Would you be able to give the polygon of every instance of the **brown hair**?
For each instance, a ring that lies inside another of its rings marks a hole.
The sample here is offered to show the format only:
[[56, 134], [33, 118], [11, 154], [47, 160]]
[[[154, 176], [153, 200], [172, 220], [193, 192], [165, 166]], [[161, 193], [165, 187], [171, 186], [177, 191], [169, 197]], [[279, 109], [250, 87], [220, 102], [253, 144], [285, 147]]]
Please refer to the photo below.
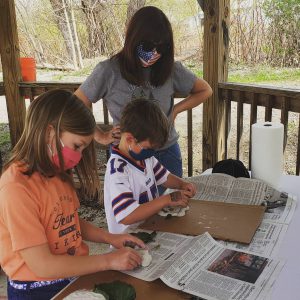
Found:
[[[24, 130], [20, 139], [12, 151], [11, 157], [5, 166], [5, 169], [13, 163], [20, 163], [27, 167], [23, 174], [30, 175], [37, 171], [45, 177], [58, 176], [63, 180], [73, 183], [70, 171], [63, 171], [64, 163], [60, 145], [60, 135], [63, 131], [84, 136], [90, 135], [94, 133], [96, 126], [95, 120], [91, 111], [74, 95], [68, 91], [60, 89], [55, 89], [47, 92], [36, 98], [30, 105], [26, 117]], [[88, 147], [83, 150], [81, 160], [77, 166], [76, 169], [82, 180], [83, 185], [89, 194], [94, 194], [99, 187], [99, 184], [96, 167], [95, 149], [94, 149], [93, 141]], [[48, 150], [46, 141], [47, 129], [51, 124], [56, 132], [55, 137], [61, 168], [59, 171], [53, 164], [48, 154]]]
[[118, 59], [122, 76], [131, 84], [140, 85], [145, 85], [145, 79], [143, 75], [143, 68], [137, 54], [137, 47], [144, 41], [156, 43], [156, 44], [163, 43], [167, 45], [167, 51], [162, 54], [160, 59], [156, 63], [151, 66], [150, 80], [150, 84], [154, 86], [159, 86], [164, 84], [171, 74], [174, 62], [174, 46], [172, 29], [169, 21], [165, 14], [158, 8], [151, 6], [147, 6], [140, 9], [134, 14], [129, 23], [127, 28], [124, 46], [122, 50], [113, 57]]
[[158, 148], [163, 146], [166, 142], [168, 138], [169, 130], [169, 123], [167, 118], [158, 105], [154, 101], [156, 100], [140, 99], [135, 99], [127, 104], [123, 111], [120, 123], [121, 132], [128, 132], [132, 134], [137, 140], [139, 142], [147, 140], [153, 145]]

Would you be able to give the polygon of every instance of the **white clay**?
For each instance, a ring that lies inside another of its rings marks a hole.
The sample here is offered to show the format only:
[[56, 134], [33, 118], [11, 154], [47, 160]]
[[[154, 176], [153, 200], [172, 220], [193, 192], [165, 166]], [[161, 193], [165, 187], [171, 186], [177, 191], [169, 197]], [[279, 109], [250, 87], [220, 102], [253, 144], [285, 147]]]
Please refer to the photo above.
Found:
[[102, 295], [98, 293], [95, 293], [91, 291], [85, 290], [78, 290], [70, 294], [66, 297], [65, 296], [64, 300], [84, 300], [82, 299], [89, 300], [105, 300], [105, 297]]
[[148, 250], [140, 249], [136, 250], [138, 251], [142, 258], [142, 267], [146, 267], [150, 265], [152, 260], [152, 257]]
[[187, 210], [188, 212], [189, 208], [190, 207], [181, 207], [177, 206], [179, 207], [166, 207], [157, 214], [164, 217], [168, 215], [181, 217], [184, 216], [185, 216]]

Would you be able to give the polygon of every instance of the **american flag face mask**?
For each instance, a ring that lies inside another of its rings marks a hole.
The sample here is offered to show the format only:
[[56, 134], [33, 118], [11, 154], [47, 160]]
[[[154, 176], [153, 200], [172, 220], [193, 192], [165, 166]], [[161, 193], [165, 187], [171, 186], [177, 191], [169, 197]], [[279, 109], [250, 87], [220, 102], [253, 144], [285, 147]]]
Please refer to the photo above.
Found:
[[161, 54], [157, 52], [155, 48], [153, 50], [149, 51], [145, 51], [144, 52], [142, 44], [137, 47], [137, 52], [138, 56], [142, 63], [143, 67], [148, 67], [154, 64], [161, 56]]

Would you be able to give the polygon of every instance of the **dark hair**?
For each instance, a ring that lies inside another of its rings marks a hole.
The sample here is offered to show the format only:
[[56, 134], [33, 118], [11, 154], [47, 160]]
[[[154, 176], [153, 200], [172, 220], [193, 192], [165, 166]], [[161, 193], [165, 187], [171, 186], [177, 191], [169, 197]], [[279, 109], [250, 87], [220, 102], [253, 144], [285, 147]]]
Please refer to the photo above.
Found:
[[156, 148], [162, 147], [166, 142], [168, 138], [169, 130], [169, 123], [167, 118], [158, 105], [154, 101], [156, 100], [139, 99], [135, 99], [127, 104], [123, 111], [121, 118], [120, 125], [122, 132], [128, 132], [132, 134], [137, 140], [139, 142], [147, 140]]
[[156, 44], [167, 44], [166, 51], [162, 54], [160, 59], [156, 63], [151, 66], [150, 80], [150, 84], [154, 86], [159, 86], [164, 84], [171, 74], [174, 62], [174, 46], [172, 29], [169, 21], [165, 14], [158, 8], [151, 6], [147, 6], [140, 9], [134, 14], [129, 23], [127, 28], [124, 46], [122, 50], [114, 56], [118, 61], [122, 75], [129, 83], [141, 86], [145, 84], [145, 79], [143, 75], [143, 67], [137, 55], [137, 48], [143, 41], [152, 42]]
[[[42, 94], [35, 99], [30, 105], [26, 117], [24, 130], [20, 139], [14, 148], [10, 159], [4, 168], [6, 168], [13, 163], [20, 163], [26, 166], [24, 174], [30, 175], [37, 171], [47, 177], [56, 175], [65, 180], [72, 182], [72, 179], [68, 172], [63, 170], [64, 163], [60, 145], [60, 136], [61, 132], [68, 132], [84, 136], [92, 135], [95, 131], [96, 125], [92, 112], [84, 105], [85, 104], [69, 91], [59, 89], [55, 89]], [[92, 142], [88, 147], [83, 150], [81, 160], [76, 168], [81, 177], [85, 182], [86, 191], [93, 193], [98, 188], [97, 173], [95, 161], [95, 150]], [[46, 139], [48, 125], [52, 125], [56, 133], [55, 137], [61, 169], [57, 170], [49, 157]]]

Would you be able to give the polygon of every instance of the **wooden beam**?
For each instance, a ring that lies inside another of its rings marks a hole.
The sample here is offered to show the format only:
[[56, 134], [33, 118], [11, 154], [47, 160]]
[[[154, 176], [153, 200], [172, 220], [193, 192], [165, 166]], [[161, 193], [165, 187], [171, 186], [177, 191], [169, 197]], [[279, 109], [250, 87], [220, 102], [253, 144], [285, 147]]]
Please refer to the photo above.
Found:
[[20, 55], [15, 9], [15, 0], [0, 0], [0, 50], [3, 73], [4, 88], [6, 99], [10, 130], [11, 144], [15, 145], [22, 133], [24, 127], [25, 113], [26, 111], [24, 98], [20, 95], [18, 82], [22, 80], [19, 61]]
[[204, 0], [204, 64], [203, 62], [204, 79], [212, 86], [213, 94], [209, 100], [204, 103], [203, 112], [203, 170], [212, 167], [216, 162], [225, 158], [225, 142], [226, 137], [225, 132], [225, 103], [218, 94], [218, 82], [227, 82], [228, 70], [228, 57], [229, 35], [229, 24], [230, 0]]

